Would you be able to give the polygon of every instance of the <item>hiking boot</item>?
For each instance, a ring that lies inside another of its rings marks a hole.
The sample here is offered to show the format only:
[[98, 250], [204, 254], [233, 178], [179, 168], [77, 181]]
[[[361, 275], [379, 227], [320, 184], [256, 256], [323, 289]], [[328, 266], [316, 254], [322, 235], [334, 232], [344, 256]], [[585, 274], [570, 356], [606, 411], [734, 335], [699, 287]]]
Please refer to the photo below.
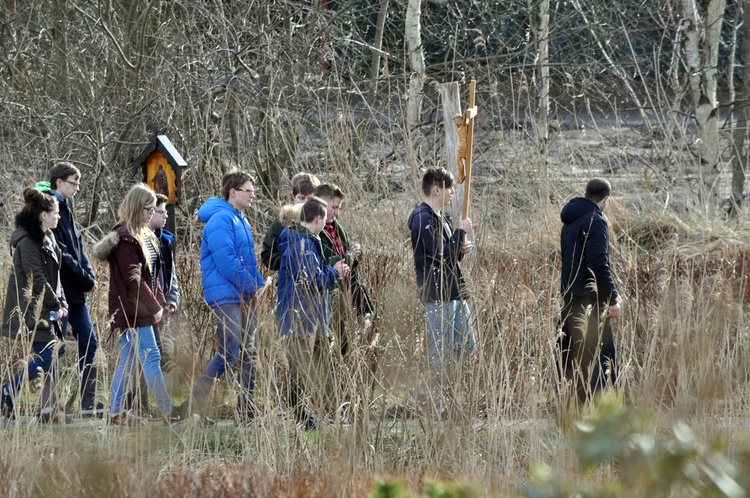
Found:
[[45, 409], [39, 414], [38, 419], [39, 423], [44, 424], [59, 424], [64, 425], [71, 424], [73, 421], [71, 416], [61, 410], [55, 409]]
[[0, 412], [1, 418], [14, 419], [14, 406], [12, 398], [9, 394], [3, 391], [0, 395]]
[[106, 410], [104, 405], [102, 402], [98, 402], [94, 405], [86, 407], [82, 407], [79, 415], [83, 418], [103, 418], [106, 414]]
[[174, 427], [186, 421], [186, 419], [183, 413], [183, 405], [175, 405], [169, 414], [164, 416], [165, 424], [169, 427]]

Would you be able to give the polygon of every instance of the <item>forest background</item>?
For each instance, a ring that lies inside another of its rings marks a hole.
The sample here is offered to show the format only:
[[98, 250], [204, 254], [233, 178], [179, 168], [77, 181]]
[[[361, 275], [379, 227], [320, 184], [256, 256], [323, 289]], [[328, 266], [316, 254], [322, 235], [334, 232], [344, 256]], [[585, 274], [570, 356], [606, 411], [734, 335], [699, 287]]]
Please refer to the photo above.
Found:
[[[22, 187], [41, 179], [57, 160], [73, 161], [84, 177], [74, 207], [89, 247], [114, 225], [119, 200], [137, 177], [131, 166], [155, 132], [166, 134], [188, 162], [176, 216], [183, 309], [168, 328], [176, 361], [174, 395], [179, 398], [213, 349], [213, 317], [202, 299], [198, 264], [201, 226], [193, 216], [204, 198], [217, 194], [221, 174], [237, 165], [256, 175], [261, 196], [248, 214], [258, 240], [289, 195], [288, 178], [303, 169], [342, 186], [348, 197], [340, 219], [366, 250], [360, 270], [379, 307], [378, 336], [362, 343], [341, 369], [340, 398], [349, 400], [350, 429], [305, 433], [284, 421], [274, 400], [275, 356], [272, 298], [265, 301], [258, 338], [261, 350], [259, 397], [267, 414], [255, 428], [116, 429], [99, 424], [51, 429], [37, 425], [5, 425], [0, 463], [0, 493], [7, 496], [122, 494], [143, 495], [155, 489], [160, 495], [363, 496], [375, 489], [386, 494], [391, 477], [403, 481], [399, 492], [550, 496], [582, 489], [608, 490], [608, 496], [659, 495], [644, 486], [720, 496], [742, 496], [749, 489], [746, 454], [750, 331], [744, 321], [750, 291], [746, 284], [748, 217], [744, 209], [750, 67], [744, 65], [750, 32], [746, 2], [722, 0], [496, 1], [399, 0], [321, 1], [178, 1], [140, 0], [20, 2], [4, 0], [0, 7], [0, 176], [3, 186], [0, 240], [8, 240]], [[425, 166], [447, 166], [441, 84], [459, 82], [464, 106], [471, 79], [478, 81], [472, 213], [477, 251], [467, 265], [479, 352], [454, 379], [456, 407], [447, 423], [407, 412], [405, 398], [424, 378], [424, 353], [405, 217], [420, 198], [418, 181]], [[612, 263], [626, 306], [616, 325], [623, 383], [637, 412], [616, 402], [587, 425], [556, 424], [554, 345], [559, 302], [559, 210], [593, 175], [611, 179], [616, 201], [608, 213], [612, 231]], [[90, 298], [102, 344], [100, 392], [105, 401], [117, 350], [108, 333], [105, 284]], [[5, 342], [0, 348], [0, 371], [5, 379], [27, 352]], [[63, 373], [65, 394], [75, 391], [75, 366], [68, 352]], [[217, 389], [217, 406], [231, 402], [232, 377]], [[10, 259], [5, 251], [0, 259], [3, 278], [9, 273]], [[466, 481], [446, 491], [439, 482]], [[106, 267], [96, 271], [106, 284]], [[26, 393], [32, 408], [37, 393]]]

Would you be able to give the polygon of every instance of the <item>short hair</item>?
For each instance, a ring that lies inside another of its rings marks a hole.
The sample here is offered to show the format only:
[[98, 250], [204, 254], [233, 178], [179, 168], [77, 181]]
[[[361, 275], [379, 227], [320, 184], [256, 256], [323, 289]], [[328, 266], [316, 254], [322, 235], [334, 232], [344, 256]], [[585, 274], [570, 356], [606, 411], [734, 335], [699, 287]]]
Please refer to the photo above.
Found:
[[313, 196], [308, 198], [302, 206], [300, 216], [300, 221], [308, 223], [312, 222], [319, 216], [326, 216], [327, 212], [327, 203], [318, 197]]
[[611, 194], [611, 186], [610, 182], [602, 178], [594, 178], [589, 180], [586, 186], [585, 194], [585, 198], [597, 203], [601, 202], [603, 199]]
[[52, 212], [57, 204], [57, 198], [53, 196], [44, 194], [39, 190], [33, 187], [27, 187], [22, 191], [24, 202], [22, 212], [36, 217], [40, 216], [42, 212]]
[[225, 200], [228, 200], [230, 196], [230, 190], [239, 188], [247, 182], [255, 183], [254, 178], [249, 173], [239, 170], [233, 170], [223, 175], [222, 180], [222, 193]]
[[431, 168], [427, 169], [422, 179], [422, 190], [425, 196], [429, 196], [432, 189], [436, 186], [443, 188], [449, 188], [453, 186], [454, 178], [451, 172], [446, 169], [441, 167]]
[[168, 203], [169, 199], [166, 195], [160, 193], [156, 193], [156, 201], [155, 205], [157, 206]]
[[124, 221], [127, 229], [132, 234], [138, 236], [142, 231], [144, 226], [142, 212], [146, 205], [150, 203], [155, 203], [156, 198], [156, 194], [149, 186], [144, 183], [137, 183], [128, 191], [119, 207], [118, 212], [120, 219]]
[[310, 173], [301, 172], [294, 175], [291, 180], [292, 192], [293, 197], [299, 194], [306, 196], [313, 194], [315, 189], [320, 185], [320, 180], [314, 175]]
[[325, 199], [329, 199], [338, 198], [343, 200], [345, 196], [343, 192], [337, 185], [333, 184], [322, 184], [315, 188], [313, 195], [320, 198]]
[[51, 189], [57, 189], [57, 180], [65, 180], [72, 175], [79, 179], [81, 175], [80, 170], [75, 166], [69, 162], [59, 162], [49, 170], [49, 178]]

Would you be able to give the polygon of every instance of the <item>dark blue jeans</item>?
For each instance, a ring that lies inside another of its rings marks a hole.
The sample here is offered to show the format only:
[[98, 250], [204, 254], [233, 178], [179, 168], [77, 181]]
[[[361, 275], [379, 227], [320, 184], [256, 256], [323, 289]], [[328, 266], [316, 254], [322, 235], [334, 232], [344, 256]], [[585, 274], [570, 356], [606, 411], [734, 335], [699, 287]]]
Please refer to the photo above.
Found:
[[[81, 409], [87, 409], [94, 408], [95, 402], [97, 371], [94, 360], [98, 345], [97, 337], [94, 331], [87, 304], [85, 303], [70, 304], [68, 316], [62, 319], [62, 329], [64, 334], [67, 329], [68, 322], [70, 324], [73, 337], [76, 339], [78, 347], [78, 370], [80, 378]], [[64, 352], [64, 347], [60, 352], [61, 356]]]
[[228, 366], [238, 362], [238, 369], [240, 393], [238, 397], [237, 412], [242, 417], [250, 418], [254, 417], [253, 393], [255, 386], [255, 371], [257, 360], [257, 352], [255, 346], [255, 333], [257, 326], [257, 316], [254, 303], [246, 304], [233, 303], [216, 306], [213, 310], [218, 319], [217, 335], [218, 343], [218, 351], [207, 364], [203, 373], [194, 385], [192, 396], [197, 409], [201, 412], [205, 412], [207, 399], [214, 381], [224, 374]]
[[54, 357], [56, 341], [55, 340], [48, 342], [33, 342], [32, 347], [36, 355], [32, 360], [28, 362], [27, 367], [18, 371], [10, 380], [10, 381], [2, 386], [2, 392], [10, 394], [14, 399], [21, 390], [26, 379], [30, 381], [37, 378], [42, 371], [46, 374], [45, 381], [43, 388], [41, 402], [41, 409], [48, 408], [53, 408], [56, 404], [56, 394], [55, 390], [57, 383], [57, 373], [56, 362]]

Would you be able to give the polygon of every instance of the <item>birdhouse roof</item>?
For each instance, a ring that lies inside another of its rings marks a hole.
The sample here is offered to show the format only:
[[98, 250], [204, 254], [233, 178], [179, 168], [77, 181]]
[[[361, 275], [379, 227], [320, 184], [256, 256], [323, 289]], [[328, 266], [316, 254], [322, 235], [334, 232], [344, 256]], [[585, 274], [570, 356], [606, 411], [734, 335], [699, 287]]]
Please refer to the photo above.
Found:
[[157, 135], [148, 145], [138, 157], [133, 164], [133, 170], [134, 172], [141, 168], [146, 160], [153, 152], [158, 151], [164, 156], [176, 172], [180, 168], [187, 168], [187, 163], [168, 138], [166, 135]]

